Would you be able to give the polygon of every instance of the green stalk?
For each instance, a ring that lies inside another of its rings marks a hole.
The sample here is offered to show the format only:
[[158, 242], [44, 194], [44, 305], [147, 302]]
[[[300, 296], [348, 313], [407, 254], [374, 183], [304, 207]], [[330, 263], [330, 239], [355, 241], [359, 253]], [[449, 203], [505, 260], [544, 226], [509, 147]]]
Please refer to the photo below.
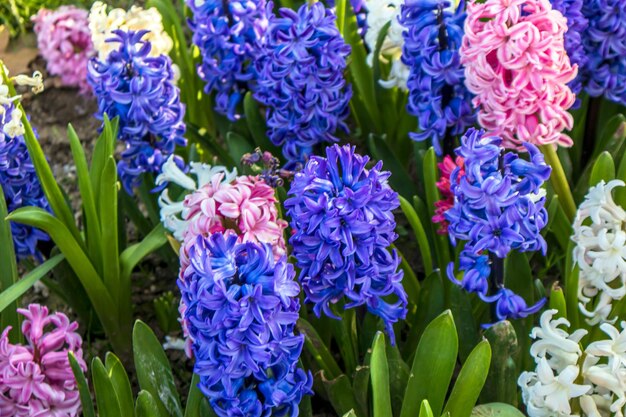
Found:
[[575, 216], [576, 212], [576, 205], [568, 182], [562, 165], [554, 147], [551, 145], [542, 145], [541, 149], [548, 164], [552, 167], [552, 171], [550, 179], [553, 187], [559, 197], [559, 200], [566, 215], [571, 224]]

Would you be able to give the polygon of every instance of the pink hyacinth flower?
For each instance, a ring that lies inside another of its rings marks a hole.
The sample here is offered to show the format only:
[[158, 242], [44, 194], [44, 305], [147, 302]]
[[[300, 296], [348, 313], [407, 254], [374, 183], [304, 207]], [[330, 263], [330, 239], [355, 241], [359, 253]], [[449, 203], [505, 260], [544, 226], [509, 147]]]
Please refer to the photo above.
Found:
[[454, 195], [451, 190], [451, 184], [450, 179], [453, 172], [457, 167], [460, 169], [458, 173], [459, 176], [464, 174], [464, 162], [462, 157], [458, 156], [453, 160], [449, 155], [446, 155], [441, 163], [437, 163], [441, 174], [440, 180], [436, 184], [441, 194], [441, 200], [435, 202], [435, 214], [432, 218], [432, 222], [440, 224], [437, 232], [440, 234], [447, 234], [448, 230], [448, 222], [445, 217], [445, 212], [451, 208], [454, 204]]
[[79, 87], [82, 93], [90, 91], [87, 81], [87, 64], [90, 57], [95, 54], [88, 25], [88, 12], [73, 6], [62, 6], [54, 11], [42, 9], [32, 18], [40, 52], [47, 63], [47, 68], [50, 74], [59, 76], [63, 85], [73, 87]]
[[566, 84], [576, 77], [577, 67], [571, 65], [564, 47], [564, 34], [567, 30], [567, 21], [560, 12], [552, 9], [549, 0], [487, 0], [479, 2], [472, 0], [468, 2], [463, 42], [460, 49], [461, 61], [465, 66], [466, 86], [476, 96], [473, 101], [478, 110], [479, 124], [490, 133], [503, 138], [503, 146], [523, 151], [523, 141], [538, 145], [553, 144], [570, 147], [573, 142], [563, 131], [572, 129], [574, 118], [566, 111], [574, 104], [575, 96]]
[[17, 309], [25, 318], [22, 325], [22, 332], [26, 340], [26, 345], [12, 345], [7, 337], [11, 327], [5, 328], [0, 337], [0, 415], [19, 417], [74, 417], [79, 415], [81, 407], [79, 395], [74, 376], [68, 360], [68, 352], [73, 352], [82, 370], [86, 371], [86, 365], [83, 358], [81, 337], [76, 333], [78, 326], [77, 322], [72, 322], [62, 313], [48, 314], [48, 308], [33, 303], [26, 309]]

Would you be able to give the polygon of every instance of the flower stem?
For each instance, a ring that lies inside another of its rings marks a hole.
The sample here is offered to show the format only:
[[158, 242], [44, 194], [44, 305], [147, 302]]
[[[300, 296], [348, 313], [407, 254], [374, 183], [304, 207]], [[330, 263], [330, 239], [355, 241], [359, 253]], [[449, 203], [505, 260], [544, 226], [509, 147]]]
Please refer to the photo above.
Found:
[[548, 163], [552, 168], [552, 172], [550, 178], [553, 187], [559, 198], [562, 207], [571, 224], [573, 220], [576, 212], [576, 205], [568, 182], [562, 165], [555, 149], [552, 145], [542, 145], [541, 149]]

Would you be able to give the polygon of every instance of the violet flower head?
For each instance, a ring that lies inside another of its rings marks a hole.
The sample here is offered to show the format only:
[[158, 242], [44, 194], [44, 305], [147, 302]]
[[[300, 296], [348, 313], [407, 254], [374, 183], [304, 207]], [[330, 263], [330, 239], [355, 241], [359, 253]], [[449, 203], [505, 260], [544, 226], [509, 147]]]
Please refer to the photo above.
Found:
[[187, 0], [186, 4], [192, 9], [193, 16], [189, 23], [193, 36], [192, 41], [200, 50], [202, 62], [198, 69], [199, 76], [206, 84], [205, 89], [206, 93], [216, 92], [215, 110], [233, 121], [241, 117], [237, 112], [237, 107], [247, 91], [254, 90], [257, 76], [254, 64], [259, 48], [258, 42], [262, 39], [267, 28], [269, 7], [264, 0], [207, 0], [201, 1]]
[[17, 309], [24, 318], [21, 329], [26, 341], [25, 345], [11, 344], [8, 335], [10, 327], [6, 328], [0, 336], [0, 415], [18, 417], [76, 417], [80, 414], [81, 404], [78, 390], [68, 358], [68, 352], [72, 352], [82, 370], [86, 371], [87, 367], [83, 359], [82, 340], [77, 332], [78, 324], [69, 320], [63, 313], [48, 314], [48, 308], [32, 303], [27, 309]]
[[[159, 173], [163, 164], [174, 151], [176, 146], [185, 146], [184, 106], [180, 101], [180, 93], [174, 82], [174, 75], [170, 58], [164, 55], [153, 57], [148, 56], [151, 46], [149, 42], [142, 40], [147, 31], [127, 32], [116, 30], [110, 42], [118, 43], [119, 47], [108, 55], [105, 62], [93, 57], [89, 64], [88, 79], [98, 100], [99, 108], [97, 116], [102, 119], [105, 113], [112, 119], [119, 116], [119, 139], [127, 146], [121, 155], [122, 159], [118, 164], [118, 171], [125, 189], [130, 193], [141, 181], [141, 175], [145, 173]], [[182, 160], [177, 159], [178, 164], [183, 165]]]
[[48, 72], [53, 75], [59, 76], [63, 85], [80, 88], [80, 91], [84, 93], [89, 91], [89, 85], [87, 81], [87, 64], [90, 57], [94, 54], [94, 50], [88, 25], [88, 11], [72, 6], [62, 6], [55, 10], [41, 9], [32, 19], [34, 23], [34, 30], [37, 36], [38, 49], [47, 63]]
[[584, 68], [587, 63], [587, 55], [583, 43], [583, 37], [588, 27], [589, 22], [582, 12], [583, 4], [583, 0], [551, 0], [552, 7], [560, 12], [567, 20], [567, 30], [564, 35], [564, 43], [565, 49], [572, 65], [577, 65], [579, 69], [577, 76], [568, 85], [574, 94], [578, 95], [582, 90], [582, 79]]
[[396, 225], [392, 211], [400, 206], [398, 196], [388, 185], [389, 172], [382, 170], [382, 161], [370, 169], [365, 168], [370, 159], [356, 154], [354, 147], [334, 145], [326, 148], [326, 157], [312, 156], [306, 164], [303, 170], [295, 175], [285, 205], [294, 233], [290, 239], [294, 256], [301, 271], [299, 278], [306, 295], [306, 301], [314, 304], [314, 312], [319, 317], [322, 313], [336, 319], [330, 305], [345, 299], [345, 309], [366, 305], [368, 311], [382, 318], [390, 338], [394, 341], [393, 324], [406, 316], [407, 297], [401, 283], [403, 274], [398, 268], [400, 260], [395, 250], [390, 252], [388, 248], [398, 238], [394, 231]]
[[[489, 280], [494, 268], [492, 261], [497, 258], [503, 259], [513, 250], [524, 252], [540, 250], [545, 254], [548, 247], [541, 233], [548, 221], [544, 192], [540, 187], [550, 176], [551, 168], [546, 164], [540, 151], [532, 144], [524, 144], [528, 153], [528, 160], [521, 159], [514, 151], [503, 154], [502, 139], [496, 136], [485, 136], [483, 131], [470, 129], [461, 140], [461, 146], [455, 151], [464, 161], [464, 173], [457, 167], [450, 176], [450, 188], [454, 196], [454, 205], [444, 214], [449, 223], [448, 232], [453, 245], [459, 240], [466, 241], [460, 258], [459, 269], [465, 272], [462, 281], [456, 281], [452, 263], [448, 268], [448, 275], [451, 280], [468, 291], [476, 293], [486, 302], [496, 302], [497, 317], [501, 319], [522, 317], [539, 309], [540, 305], [528, 307], [521, 298], [503, 287], [500, 281], [491, 286]], [[491, 287], [497, 287], [498, 293], [490, 296], [488, 292]]]
[[255, 98], [267, 107], [268, 135], [273, 143], [283, 147], [283, 154], [292, 163], [304, 163], [316, 145], [327, 142], [338, 142], [334, 135], [337, 129], [348, 130], [344, 120], [350, 111], [348, 106], [352, 91], [345, 78], [346, 60], [351, 51], [336, 27], [334, 14], [319, 2], [309, 6], [304, 4], [297, 12], [286, 8], [280, 9], [280, 16], [271, 16], [262, 52], [256, 64], [259, 76]]
[[181, 302], [185, 304], [184, 317], [193, 343], [192, 347], [195, 360], [194, 372], [200, 376], [199, 387], [209, 400], [213, 409], [220, 417], [239, 416], [295, 416], [298, 412], [298, 406], [303, 396], [311, 393], [312, 375], [297, 367], [305, 336], [293, 334], [299, 315], [299, 288], [292, 265], [288, 264], [284, 256], [275, 262], [270, 244], [260, 243], [239, 243], [236, 234], [213, 233], [209, 238], [199, 236], [189, 250], [190, 265], [177, 281], [182, 294]]
[[[0, 182], [8, 211], [11, 212], [22, 207], [31, 206], [49, 210], [48, 202], [45, 196], [26, 146], [23, 135], [10, 136], [5, 128], [10, 123], [9, 118], [14, 117], [21, 117], [21, 112], [12, 105], [0, 106], [0, 157]], [[49, 235], [38, 229], [27, 225], [11, 222], [11, 229], [16, 257], [21, 260], [32, 256], [41, 262], [42, 256], [37, 247], [39, 242], [50, 241]]]
[[626, 3], [622, 0], [585, 0], [582, 10], [584, 17], [588, 19], [588, 28], [583, 33], [583, 43], [588, 59], [583, 75], [587, 93], [593, 97], [603, 96], [610, 100], [626, 106]]
[[[476, 119], [471, 104], [471, 96], [464, 84], [464, 71], [461, 65], [459, 54], [463, 33], [463, 24], [465, 20], [464, 0], [453, 10], [449, 0], [406, 0], [401, 8], [400, 23], [407, 29], [404, 33], [404, 41], [402, 60], [411, 69], [407, 85], [409, 91], [408, 112], [417, 117], [420, 132], [411, 134], [412, 140], [421, 141], [431, 139], [436, 153], [441, 156], [444, 151], [441, 143], [449, 135], [459, 135], [475, 123]], [[451, 149], [445, 149], [446, 153], [452, 153]], [[449, 137], [446, 144], [452, 142]]]

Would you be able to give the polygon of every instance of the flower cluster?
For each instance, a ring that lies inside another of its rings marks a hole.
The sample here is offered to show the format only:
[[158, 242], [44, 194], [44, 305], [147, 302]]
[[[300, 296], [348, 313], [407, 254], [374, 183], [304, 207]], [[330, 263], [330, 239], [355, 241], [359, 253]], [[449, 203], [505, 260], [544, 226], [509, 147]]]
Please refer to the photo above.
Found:
[[68, 352], [73, 352], [82, 370], [86, 372], [86, 365], [82, 356], [82, 339], [76, 332], [78, 326], [77, 322], [72, 322], [62, 313], [48, 314], [47, 308], [32, 303], [27, 309], [19, 309], [18, 312], [25, 317], [21, 330], [26, 340], [26, 345], [10, 344], [8, 334], [11, 327], [5, 328], [0, 337], [0, 415], [19, 417], [77, 417], [80, 412], [80, 399], [74, 376], [68, 360]]
[[583, 76], [587, 92], [593, 97], [604, 96], [608, 99], [626, 106], [626, 4], [620, 0], [585, 0], [582, 10], [584, 15], [588, 20], [588, 27], [583, 33], [583, 42], [588, 61]]
[[216, 91], [215, 110], [233, 120], [238, 119], [237, 106], [247, 91], [254, 90], [257, 76], [254, 64], [259, 52], [260, 44], [268, 25], [268, 7], [265, 0], [236, 0], [232, 1], [212, 0], [187, 0], [186, 4], [193, 10], [193, 17], [189, 23], [193, 33], [193, 42], [200, 50], [202, 62], [198, 69], [199, 75], [206, 83], [205, 92]]
[[109, 53], [104, 61], [93, 57], [89, 64], [88, 80], [98, 100], [99, 109], [98, 117], [102, 119], [105, 113], [111, 118], [119, 116], [119, 139], [127, 145], [122, 154], [122, 160], [118, 165], [118, 171], [125, 188], [129, 193], [140, 184], [142, 173], [158, 173], [168, 156], [174, 153], [176, 145], [185, 146], [184, 106], [180, 101], [179, 89], [175, 86], [171, 60], [168, 56], [160, 55], [156, 57], [150, 56], [151, 44], [143, 38], [147, 31], [138, 32], [115, 30], [112, 41], [119, 46]]
[[[404, 2], [403, 0], [367, 0], [367, 29], [364, 39], [369, 51], [367, 58], [368, 65], [372, 67], [375, 59], [379, 59], [384, 62], [390, 62], [390, 72], [387, 80], [380, 80], [379, 82], [383, 87], [388, 88], [398, 87], [403, 90], [407, 90], [407, 81], [409, 77], [409, 68], [402, 60], [402, 50], [404, 43], [403, 33], [404, 29], [399, 20], [401, 7]], [[381, 31], [385, 25], [390, 22], [390, 25], [382, 45], [379, 57], [374, 57], [377, 42]]]
[[299, 314], [299, 286], [294, 280], [295, 272], [284, 256], [275, 261], [269, 244], [239, 243], [237, 235], [216, 233], [207, 238], [199, 236], [189, 250], [190, 266], [182, 272], [178, 284], [182, 294], [181, 302], [186, 305], [184, 316], [192, 340], [195, 361], [194, 372], [200, 376], [199, 387], [209, 399], [214, 411], [221, 417], [232, 416], [294, 416], [298, 414], [298, 405], [303, 396], [311, 392], [312, 376], [297, 367], [304, 341], [304, 336], [293, 334]]
[[181, 202], [175, 202], [170, 198], [168, 189], [164, 190], [159, 199], [162, 223], [173, 233], [175, 238], [183, 242], [184, 254], [195, 241], [197, 236], [208, 236], [214, 233], [223, 233], [228, 230], [236, 234], [240, 242], [269, 243], [277, 259], [287, 253], [283, 233], [288, 223], [278, 217], [277, 201], [274, 189], [258, 176], [237, 176], [236, 168], [230, 172], [223, 166], [210, 166], [198, 163], [191, 163], [191, 173], [196, 176], [197, 181], [184, 174], [172, 157], [164, 164], [162, 174], [157, 177], [157, 186], [170, 182], [178, 185], [191, 192]]
[[62, 6], [54, 11], [42, 9], [33, 18], [35, 32], [37, 36], [38, 49], [47, 63], [48, 72], [53, 75], [60, 76], [61, 81], [65, 86], [79, 87], [82, 93], [90, 90], [87, 81], [87, 62], [93, 54], [93, 46], [88, 25], [88, 15], [86, 11], [72, 6]]
[[173, 46], [173, 41], [164, 29], [161, 15], [156, 8], [144, 9], [138, 6], [132, 6], [129, 11], [118, 8], [112, 9], [107, 14], [107, 5], [100, 1], [95, 1], [91, 8], [88, 19], [93, 44], [100, 60], [105, 61], [110, 53], [117, 49], [116, 44], [108, 41], [114, 37], [114, 31], [118, 30], [138, 32], [147, 31], [143, 39], [152, 45], [148, 55], [152, 57], [158, 57], [162, 55], [168, 55]]
[[278, 15], [270, 18], [263, 51], [256, 63], [259, 77], [255, 98], [267, 107], [268, 135], [274, 144], [283, 146], [283, 153], [290, 162], [302, 164], [312, 152], [314, 146], [326, 142], [336, 142], [335, 132], [338, 128], [347, 129], [344, 120], [350, 111], [348, 106], [352, 92], [344, 77], [347, 57], [350, 53], [350, 47], [344, 41], [335, 24], [335, 15], [319, 2], [309, 6], [305, 4], [297, 12], [283, 7]]
[[[326, 149], [326, 157], [312, 156], [306, 164], [303, 170], [295, 175], [285, 205], [294, 233], [290, 239], [300, 272], [300, 280], [306, 295], [306, 301], [314, 304], [314, 311], [319, 317], [322, 312], [329, 317], [337, 318], [330, 306], [346, 297], [345, 309], [365, 305], [370, 312], [381, 317], [392, 340], [394, 340], [393, 324], [406, 316], [407, 298], [401, 283], [403, 275], [401, 271], [397, 271], [400, 261], [396, 252], [390, 252], [388, 248], [397, 237], [394, 231], [396, 225], [392, 211], [399, 206], [398, 196], [388, 185], [389, 172], [383, 170], [381, 161], [369, 170], [365, 168], [370, 158], [354, 154], [354, 147], [333, 145]], [[385, 298], [391, 295], [396, 299], [392, 303]]]
[[[504, 287], [502, 282], [497, 282], [497, 294], [488, 296], [491, 267], [487, 252], [502, 260], [512, 250], [523, 252], [540, 250], [545, 254], [547, 246], [540, 232], [547, 223], [547, 212], [544, 206], [545, 196], [540, 187], [550, 176], [551, 168], [546, 165], [540, 151], [532, 144], [524, 144], [529, 156], [529, 162], [512, 152], [502, 154], [502, 139], [495, 136], [484, 136], [484, 132], [471, 129], [461, 138], [461, 145], [455, 152], [464, 160], [464, 175], [459, 167], [455, 168], [450, 177], [450, 188], [454, 196], [454, 206], [445, 212], [445, 218], [449, 221], [448, 232], [453, 245], [458, 239], [466, 242], [460, 258], [459, 269], [465, 271], [463, 280], [459, 284], [466, 290], [477, 293], [485, 302], [497, 302], [496, 309], [498, 319], [523, 317], [538, 310], [543, 304], [544, 300], [528, 308], [521, 298]], [[451, 262], [448, 269], [449, 278], [457, 283]]]
[[[552, 319], [558, 310], [548, 310], [541, 315], [540, 326], [532, 329], [531, 336], [536, 340], [531, 347], [530, 352], [538, 366], [535, 371], [523, 372], [518, 379], [518, 384], [522, 389], [522, 396], [530, 417], [550, 417], [554, 416], [573, 417], [573, 402], [578, 401], [577, 407], [588, 417], [612, 416], [623, 417], [626, 406], [625, 388], [626, 384], [626, 330], [620, 331], [610, 324], [605, 323], [600, 326], [601, 330], [608, 335], [610, 339], [600, 340], [589, 344], [583, 351], [580, 346], [581, 340], [588, 331], [580, 329], [570, 334], [566, 329], [571, 324], [564, 318]], [[622, 329], [626, 328], [626, 323], [622, 321]]]
[[475, 116], [471, 107], [471, 97], [463, 82], [464, 76], [459, 55], [463, 33], [462, 27], [465, 17], [463, 1], [453, 10], [449, 0], [406, 0], [401, 8], [400, 23], [405, 27], [402, 60], [411, 69], [407, 84], [409, 92], [408, 112], [417, 117], [420, 132], [410, 134], [413, 140], [422, 141], [430, 138], [437, 154], [451, 153], [452, 135], [459, 135], [475, 123]]
[[583, 43], [583, 35], [586, 31], [588, 26], [588, 21], [582, 12], [583, 4], [583, 0], [551, 0], [552, 7], [560, 12], [567, 20], [567, 30], [564, 35], [564, 46], [571, 64], [577, 66], [579, 70], [578, 75], [568, 84], [574, 94], [579, 94], [582, 90], [582, 75], [588, 59]]
[[[621, 300], [626, 294], [626, 210], [614, 203], [611, 192], [615, 187], [624, 187], [624, 182], [620, 180], [612, 180], [607, 184], [603, 181], [590, 189], [584, 201], [579, 208], [573, 224], [574, 234], [572, 238], [576, 245], [573, 252], [574, 261], [579, 268], [579, 281], [578, 296], [582, 313], [587, 316], [590, 325], [609, 320], [613, 300]], [[598, 296], [595, 302], [591, 301]]]
[[438, 163], [438, 167], [441, 174], [440, 180], [436, 184], [440, 192], [442, 199], [434, 203], [435, 207], [435, 214], [432, 218], [432, 222], [439, 224], [439, 227], [437, 231], [440, 234], [448, 234], [448, 222], [445, 217], [445, 212], [454, 206], [454, 194], [451, 189], [451, 184], [450, 179], [453, 172], [458, 168], [457, 176], [462, 176], [466, 173], [464, 172], [463, 157], [457, 156], [454, 160], [449, 155], [445, 155], [441, 163]]
[[[48, 202], [45, 196], [33, 165], [23, 136], [25, 132], [22, 122], [22, 112], [14, 103], [19, 100], [19, 96], [11, 97], [7, 86], [0, 81], [0, 185], [4, 194], [5, 201], [9, 212], [25, 206], [34, 206], [49, 210]], [[31, 226], [11, 222], [11, 230], [13, 237], [14, 248], [18, 259], [22, 259], [33, 256], [41, 261], [41, 255], [37, 247], [40, 241], [49, 241], [49, 236], [43, 232]], [[14, 78], [16, 82], [34, 85], [34, 90], [38, 91], [42, 86], [41, 74], [37, 73], [33, 78], [19, 76]]]
[[567, 29], [567, 21], [560, 12], [552, 9], [549, 0], [486, 0], [482, 1], [470, 1], [467, 6], [467, 17], [461, 50], [461, 61], [465, 66], [465, 82], [469, 90], [476, 95], [474, 105], [479, 109], [478, 118], [480, 125], [491, 134], [502, 136], [504, 147], [524, 150], [524, 141], [535, 145], [554, 144], [571, 147], [573, 141], [562, 130], [571, 130], [574, 118], [566, 111], [575, 103], [575, 96], [567, 84], [575, 78], [578, 68], [571, 65], [564, 44], [564, 34]]

